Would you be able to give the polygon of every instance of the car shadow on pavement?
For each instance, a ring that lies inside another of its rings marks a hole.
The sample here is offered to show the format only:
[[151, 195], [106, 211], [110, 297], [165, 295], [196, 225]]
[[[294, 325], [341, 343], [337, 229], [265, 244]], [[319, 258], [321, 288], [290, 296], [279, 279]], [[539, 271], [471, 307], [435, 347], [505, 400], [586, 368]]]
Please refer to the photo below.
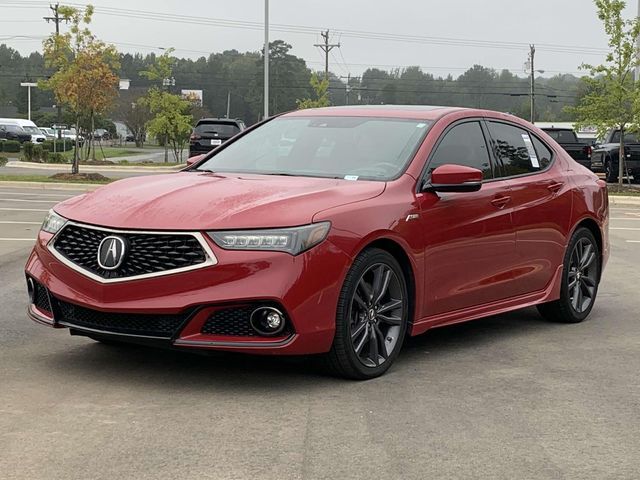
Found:
[[[93, 382], [104, 378], [108, 383], [125, 384], [148, 384], [170, 388], [189, 386], [196, 389], [233, 389], [240, 386], [244, 389], [260, 391], [316, 388], [343, 381], [325, 374], [317, 365], [316, 357], [282, 357], [256, 356], [226, 353], [199, 354], [132, 345], [106, 345], [79, 337], [74, 337], [75, 348], [60, 350], [48, 356], [48, 365], [53, 370], [52, 375], [73, 375], [76, 379], [85, 377]], [[412, 370], [434, 371], [433, 360], [457, 354], [471, 355], [479, 349], [491, 350], [496, 342], [506, 342], [541, 332], [546, 335], [549, 330], [564, 327], [543, 321], [534, 308], [432, 330], [423, 335], [407, 339], [399, 358], [390, 373]]]

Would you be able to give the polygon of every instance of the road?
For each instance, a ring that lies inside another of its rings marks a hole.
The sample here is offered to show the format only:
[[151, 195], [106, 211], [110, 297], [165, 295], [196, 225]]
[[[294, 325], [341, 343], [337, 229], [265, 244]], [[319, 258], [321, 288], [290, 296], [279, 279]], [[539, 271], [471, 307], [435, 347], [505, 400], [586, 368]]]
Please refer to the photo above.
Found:
[[640, 280], [640, 207], [617, 207], [612, 210], [612, 254], [595, 308], [589, 320], [576, 326], [545, 323], [533, 308], [430, 332], [407, 343], [395, 367], [384, 377], [368, 382], [351, 382], [324, 376], [305, 361], [224, 355], [204, 356], [143, 348], [107, 346], [37, 325], [25, 318], [26, 296], [23, 267], [42, 218], [49, 207], [74, 193], [67, 191], [0, 188], [0, 479], [145, 479], [168, 478], [255, 479], [463, 479], [640, 479], [640, 328], [638, 287]]

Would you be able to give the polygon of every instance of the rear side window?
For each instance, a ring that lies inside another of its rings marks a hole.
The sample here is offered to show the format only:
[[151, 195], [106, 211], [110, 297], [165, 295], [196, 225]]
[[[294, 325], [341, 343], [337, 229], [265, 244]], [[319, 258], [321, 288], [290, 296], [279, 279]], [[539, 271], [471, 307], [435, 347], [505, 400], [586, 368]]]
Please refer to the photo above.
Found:
[[531, 136], [531, 139], [534, 145], [539, 163], [541, 169], [545, 169], [550, 165], [552, 158], [552, 151], [541, 141], [535, 136]]
[[195, 128], [194, 132], [198, 134], [216, 135], [223, 137], [230, 137], [235, 135], [240, 132], [240, 128], [236, 124], [226, 123], [199, 123]]
[[485, 179], [489, 179], [493, 178], [491, 164], [486, 142], [482, 129], [479, 122], [474, 121], [457, 125], [447, 132], [440, 143], [438, 144], [429, 164], [429, 174], [438, 167], [445, 164], [456, 164], [475, 168], [481, 170]]
[[[534, 145], [534, 137], [527, 131], [519, 127], [497, 122], [487, 122], [490, 134], [492, 138], [491, 143], [495, 155], [502, 164], [502, 176], [506, 177], [534, 173], [543, 169], [550, 163], [550, 152], [547, 153], [546, 160], [541, 161]], [[546, 165], [542, 164], [546, 161]]]

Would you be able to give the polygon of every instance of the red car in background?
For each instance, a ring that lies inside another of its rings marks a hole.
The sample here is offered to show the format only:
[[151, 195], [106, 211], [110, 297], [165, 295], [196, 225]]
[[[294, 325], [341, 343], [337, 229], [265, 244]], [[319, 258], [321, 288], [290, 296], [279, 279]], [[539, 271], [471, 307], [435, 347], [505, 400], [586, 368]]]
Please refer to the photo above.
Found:
[[26, 268], [32, 320], [103, 341], [143, 342], [187, 349], [207, 349], [275, 355], [322, 354], [334, 373], [363, 380], [383, 374], [397, 358], [406, 335], [417, 335], [433, 328], [535, 305], [546, 319], [570, 323], [583, 321], [593, 308], [603, 267], [609, 255], [607, 190], [604, 182], [573, 160], [547, 134], [515, 116], [488, 111], [437, 107], [376, 106], [372, 107], [339, 107], [298, 111], [273, 118], [245, 131], [179, 173], [122, 180], [56, 205], [46, 218]]

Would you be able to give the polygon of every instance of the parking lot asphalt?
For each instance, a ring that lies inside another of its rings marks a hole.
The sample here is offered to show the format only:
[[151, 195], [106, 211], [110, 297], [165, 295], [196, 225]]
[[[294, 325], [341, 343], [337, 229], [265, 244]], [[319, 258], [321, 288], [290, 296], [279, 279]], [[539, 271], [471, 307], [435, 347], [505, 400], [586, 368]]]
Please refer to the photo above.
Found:
[[108, 346], [31, 323], [25, 313], [27, 303], [23, 267], [43, 216], [52, 205], [75, 192], [0, 187], [0, 479], [145, 479], [168, 478], [254, 479], [343, 479], [376, 478], [403, 479], [640, 479], [640, 333], [640, 207], [615, 206], [611, 213], [611, 256], [594, 310], [588, 320], [575, 326], [545, 323], [533, 308], [433, 331], [408, 341], [396, 365], [382, 378], [360, 383], [325, 377], [304, 360], [225, 355], [204, 356], [138, 347]]

